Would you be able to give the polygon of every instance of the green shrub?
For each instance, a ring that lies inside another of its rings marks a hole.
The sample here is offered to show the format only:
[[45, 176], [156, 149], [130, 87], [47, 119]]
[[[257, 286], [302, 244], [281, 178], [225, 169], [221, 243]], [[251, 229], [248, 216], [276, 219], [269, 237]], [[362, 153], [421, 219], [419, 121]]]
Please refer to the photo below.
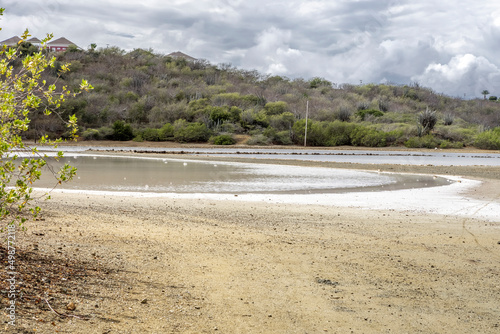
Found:
[[[326, 130], [326, 122], [315, 122], [311, 120], [308, 123], [307, 141], [307, 145], [310, 146], [326, 146], [326, 143], [328, 138], [328, 134]], [[305, 126], [304, 129], [305, 131]]]
[[440, 126], [436, 127], [434, 134], [443, 140], [447, 140], [451, 142], [459, 142], [464, 143], [467, 145], [472, 145], [474, 141], [477, 134], [477, 129], [466, 129], [453, 125], [449, 126]]
[[95, 129], [87, 129], [82, 133], [81, 137], [85, 140], [98, 140], [102, 139], [100, 136], [99, 131]]
[[290, 130], [277, 131], [276, 129], [270, 126], [265, 130], [263, 134], [270, 139], [270, 140], [273, 144], [282, 145], [291, 145], [292, 143], [291, 137]]
[[210, 106], [206, 108], [207, 114], [209, 114], [209, 119], [213, 122], [217, 123], [221, 123], [225, 121], [230, 119], [232, 115], [231, 114], [228, 107], [218, 107]]
[[420, 137], [412, 137], [405, 141], [404, 145], [409, 148], [435, 148], [439, 146], [440, 142], [440, 141], [430, 134]]
[[387, 132], [385, 132], [386, 144], [386, 146], [403, 144], [407, 137], [406, 135], [405, 137], [405, 131], [401, 129], [398, 129]]
[[141, 135], [143, 139], [143, 140], [150, 141], [160, 141], [160, 133], [159, 129], [146, 128], [146, 129], [142, 131]]
[[282, 130], [284, 131], [279, 131], [276, 135], [273, 142], [276, 144], [281, 145], [290, 145], [293, 143], [291, 139], [291, 135], [289, 130]]
[[189, 123], [184, 120], [179, 120], [174, 123], [174, 140], [178, 142], [205, 142], [209, 139], [210, 135], [210, 131], [204, 123]]
[[366, 115], [371, 115], [375, 117], [380, 117], [384, 115], [384, 114], [382, 111], [374, 109], [364, 109], [356, 112], [356, 115], [360, 117], [361, 120], [365, 120]]
[[292, 113], [288, 112], [285, 112], [279, 115], [274, 115], [269, 117], [269, 122], [271, 126], [277, 129], [282, 130], [288, 130], [291, 128], [295, 121], [295, 117]]
[[264, 109], [267, 115], [278, 115], [288, 111], [288, 105], [287, 103], [282, 101], [277, 101], [279, 102], [270, 102], [265, 105]]
[[326, 128], [326, 134], [327, 138], [324, 146], [334, 146], [351, 145], [351, 135], [352, 131], [356, 128], [355, 124], [337, 121], [327, 123]]
[[477, 135], [476, 139], [474, 143], [475, 146], [482, 149], [495, 150], [500, 150], [500, 127], [496, 127], [495, 129], [491, 130], [485, 131]]
[[358, 126], [352, 131], [351, 136], [351, 141], [352, 145], [356, 146], [375, 147], [382, 147], [386, 146], [386, 133], [362, 126]]
[[227, 134], [225, 134], [214, 137], [213, 136], [210, 140], [213, 144], [218, 145], [233, 145], [237, 142], [236, 141], [231, 135]]
[[461, 142], [451, 142], [447, 140], [443, 140], [442, 142], [441, 140], [439, 147], [443, 149], [457, 149], [465, 147], [463, 146], [465, 145]]
[[172, 124], [168, 123], [166, 123], [163, 127], [158, 130], [159, 139], [160, 141], [164, 141], [173, 140], [174, 138], [174, 127]]
[[100, 139], [111, 140], [113, 140], [113, 129], [110, 127], [102, 127], [98, 129]]
[[326, 87], [330, 88], [332, 87], [332, 83], [324, 78], [316, 77], [309, 81], [310, 88]]
[[135, 137], [134, 136], [132, 128], [130, 124], [126, 124], [122, 121], [116, 121], [115, 123], [114, 121], [112, 128], [113, 132], [112, 136], [113, 140], [122, 141], [126, 141], [130, 140]]
[[136, 142], [143, 142], [144, 140], [142, 136], [142, 135], [139, 134], [133, 138], [133, 141]]

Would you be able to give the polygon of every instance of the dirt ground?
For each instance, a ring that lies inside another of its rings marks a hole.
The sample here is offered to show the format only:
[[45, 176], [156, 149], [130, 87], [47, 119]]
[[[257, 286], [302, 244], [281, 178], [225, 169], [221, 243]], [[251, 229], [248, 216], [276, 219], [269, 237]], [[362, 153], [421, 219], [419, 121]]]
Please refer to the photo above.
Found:
[[[500, 326], [500, 218], [496, 221], [388, 210], [384, 211], [324, 206], [217, 201], [205, 199], [136, 198], [115, 196], [53, 193], [51, 201], [44, 203], [43, 219], [28, 224], [28, 231], [16, 231], [19, 278], [24, 277], [20, 290], [25, 292], [18, 302], [15, 328], [8, 324], [6, 291], [8, 287], [3, 278], [1, 302], [4, 317], [0, 329], [8, 333], [499, 333]], [[472, 190], [468, 195], [488, 201], [499, 201], [499, 168], [458, 168], [391, 166], [353, 166], [345, 163], [344, 168], [385, 168], [394, 171], [465, 175], [486, 180], [481, 187]]]

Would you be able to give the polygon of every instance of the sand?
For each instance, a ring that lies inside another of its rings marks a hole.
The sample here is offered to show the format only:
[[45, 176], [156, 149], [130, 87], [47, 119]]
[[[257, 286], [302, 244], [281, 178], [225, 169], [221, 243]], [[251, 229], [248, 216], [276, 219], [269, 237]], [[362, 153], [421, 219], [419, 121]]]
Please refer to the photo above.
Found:
[[[91, 319], [62, 318], [49, 311], [34, 316], [17, 319], [19, 328], [38, 333], [222, 333], [499, 333], [500, 324], [500, 218], [492, 214], [481, 216], [482, 208], [499, 205], [498, 168], [456, 168], [393, 166], [355, 166], [332, 164], [327, 166], [439, 174], [465, 175], [450, 191], [427, 200], [434, 207], [457, 207], [448, 211], [426, 210], [424, 201], [417, 206], [390, 205], [400, 195], [383, 193], [371, 198], [386, 198], [387, 205], [361, 205], [270, 200], [200, 196], [194, 198], [168, 197], [133, 197], [92, 194], [53, 193], [51, 201], [44, 203], [44, 220], [30, 223], [28, 232], [22, 234], [21, 246], [29, 250], [36, 244], [41, 254], [90, 262], [104, 270], [102, 278], [76, 282], [86, 290], [76, 289], [63, 300], [51, 300], [55, 306], [72, 301], [78, 306], [74, 313]], [[462, 209], [467, 202], [475, 202], [466, 214]], [[413, 192], [408, 192], [406, 201], [412, 202]], [[441, 198], [444, 204], [435, 206], [436, 198]], [[414, 195], [424, 199], [431, 193]]]

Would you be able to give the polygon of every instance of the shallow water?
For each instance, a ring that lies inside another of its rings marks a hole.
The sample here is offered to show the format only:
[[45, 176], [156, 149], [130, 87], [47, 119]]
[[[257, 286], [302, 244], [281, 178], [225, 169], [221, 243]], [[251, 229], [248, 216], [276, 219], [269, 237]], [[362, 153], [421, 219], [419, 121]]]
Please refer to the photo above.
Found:
[[442, 150], [431, 151], [427, 150], [419, 152], [415, 151], [408, 152], [404, 151], [347, 150], [343, 150], [287, 149], [221, 148], [155, 148], [79, 146], [60, 146], [59, 149], [68, 152], [84, 152], [88, 150], [101, 151], [110, 151], [119, 152], [132, 151], [167, 153], [183, 153], [206, 156], [241, 156], [250, 158], [271, 159], [301, 160], [314, 161], [339, 162], [373, 164], [427, 165], [446, 166], [500, 166], [500, 154], [496, 153], [463, 153], [449, 152]]
[[[236, 163], [138, 157], [67, 154], [63, 161], [51, 164], [55, 166], [67, 163], [78, 168], [77, 176], [73, 181], [59, 187], [65, 189], [130, 192], [178, 193], [232, 193], [236, 194], [253, 193], [276, 193], [295, 194], [374, 191], [438, 186], [448, 184], [449, 180], [438, 177], [415, 175], [406, 175], [313, 167], [283, 166], [264, 164]], [[52, 179], [46, 176], [51, 173], [45, 173], [43, 178], [36, 187], [51, 187], [54, 183]]]

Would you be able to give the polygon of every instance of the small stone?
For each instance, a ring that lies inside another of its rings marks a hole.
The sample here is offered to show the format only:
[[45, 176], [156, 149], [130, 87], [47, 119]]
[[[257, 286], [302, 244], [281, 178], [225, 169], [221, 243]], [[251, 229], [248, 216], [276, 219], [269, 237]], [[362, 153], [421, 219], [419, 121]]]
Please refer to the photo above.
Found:
[[141, 302], [141, 304], [147, 304], [148, 302], [148, 300], [147, 299], [143, 299]]
[[74, 311], [76, 309], [76, 305], [72, 302], [71, 302], [66, 305], [66, 309], [70, 311]]

